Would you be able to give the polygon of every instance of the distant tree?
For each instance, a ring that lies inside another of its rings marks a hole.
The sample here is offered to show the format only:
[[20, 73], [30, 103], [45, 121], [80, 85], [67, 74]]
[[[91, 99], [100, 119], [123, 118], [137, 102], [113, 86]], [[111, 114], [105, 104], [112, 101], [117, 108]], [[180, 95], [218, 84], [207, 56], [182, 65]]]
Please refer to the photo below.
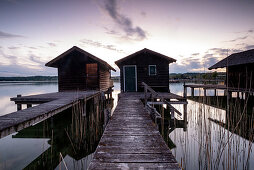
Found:
[[212, 73], [212, 78], [215, 79], [217, 78], [218, 74], [216, 71]]

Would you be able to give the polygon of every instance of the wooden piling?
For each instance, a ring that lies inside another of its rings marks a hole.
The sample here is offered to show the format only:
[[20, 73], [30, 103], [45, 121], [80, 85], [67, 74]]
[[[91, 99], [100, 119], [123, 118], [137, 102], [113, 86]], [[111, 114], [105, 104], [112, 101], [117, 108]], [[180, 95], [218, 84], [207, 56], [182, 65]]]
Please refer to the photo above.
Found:
[[185, 104], [183, 105], [184, 115], [184, 128], [183, 128], [185, 132], [187, 129], [187, 104]]
[[184, 84], [183, 87], [184, 85], [184, 90], [183, 97], [186, 98], [187, 96], [187, 87], [185, 86], [185, 82]]
[[[18, 103], [17, 106], [17, 111], [22, 110], [22, 104]], [[23, 95], [19, 94], [18, 93], [17, 98], [22, 96]]]
[[191, 90], [191, 97], [194, 97], [194, 87], [192, 87]]

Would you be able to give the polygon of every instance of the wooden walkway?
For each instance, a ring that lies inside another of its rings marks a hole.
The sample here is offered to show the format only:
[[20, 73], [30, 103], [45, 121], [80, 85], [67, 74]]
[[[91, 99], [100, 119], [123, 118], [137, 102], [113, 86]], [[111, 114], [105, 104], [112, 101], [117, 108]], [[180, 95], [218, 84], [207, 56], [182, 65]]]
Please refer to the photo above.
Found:
[[[38, 104], [39, 105], [22, 110], [5, 115], [0, 117], [0, 138], [8, 135], [30, 126], [36, 123], [46, 119], [66, 109], [71, 107], [73, 103], [81, 99], [89, 100], [88, 99], [100, 94], [100, 91], [80, 91], [78, 92], [62, 92], [50, 93], [38, 95], [27, 96], [14, 98], [11, 98], [12, 101], [15, 101], [15, 103], [28, 104]], [[40, 104], [39, 103], [44, 103]]]
[[118, 104], [111, 119], [106, 128], [97, 148], [92, 161], [88, 169], [180, 169], [179, 165], [161, 136], [156, 126], [151, 119], [140, 99], [141, 96], [140, 93], [123, 93], [119, 98]]

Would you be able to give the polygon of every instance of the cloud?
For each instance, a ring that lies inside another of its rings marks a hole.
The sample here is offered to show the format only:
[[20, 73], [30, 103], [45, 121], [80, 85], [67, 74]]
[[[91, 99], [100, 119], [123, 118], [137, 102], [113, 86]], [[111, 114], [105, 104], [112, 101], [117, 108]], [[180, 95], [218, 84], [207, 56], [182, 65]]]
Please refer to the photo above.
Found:
[[47, 44], [51, 47], [55, 47], [58, 46], [54, 43], [49, 43]]
[[8, 47], [8, 49], [13, 50], [19, 49], [21, 47], [10, 46], [12, 47]]
[[[56, 70], [54, 69], [48, 68], [44, 66], [45, 63], [40, 61], [39, 57], [35, 55], [25, 56], [23, 57], [25, 58], [29, 60], [30, 60], [30, 62], [26, 64], [20, 64], [18, 61], [18, 57], [13, 55], [9, 55], [5, 54], [1, 49], [0, 51], [0, 59], [1, 57], [0, 64], [0, 76], [21, 76], [40, 75], [57, 75]], [[34, 64], [35, 62], [36, 64], [36, 65]]]
[[197, 56], [201, 53], [192, 53], [194, 54], [190, 54], [193, 56]]
[[81, 43], [89, 45], [96, 47], [104, 48], [110, 50], [119, 52], [123, 52], [123, 50], [121, 50], [117, 49], [114, 45], [105, 45], [100, 42], [87, 39], [84, 39], [80, 40]]
[[246, 45], [245, 48], [247, 50], [254, 49], [254, 45]]
[[105, 0], [103, 8], [107, 13], [113, 20], [118, 26], [120, 28], [124, 31], [126, 37], [129, 38], [137, 40], [143, 40], [147, 38], [147, 34], [146, 33], [141, 27], [137, 26], [133, 26], [133, 23], [131, 19], [124, 15], [120, 13], [119, 12], [117, 6], [117, 1], [115, 0]]
[[0, 31], [0, 39], [4, 39], [13, 38], [22, 38], [25, 36], [13, 34]]
[[243, 37], [239, 37], [225, 42], [235, 42], [240, 40], [244, 40], [248, 38], [248, 36], [241, 36]]
[[40, 60], [38, 56], [32, 55], [28, 57], [30, 58], [29, 59], [33, 62], [38, 64], [42, 66], [44, 66], [45, 63], [41, 61]]
[[26, 48], [33, 49], [38, 49], [35, 47], [28, 47]]
[[250, 33], [254, 33], [254, 29], [251, 29], [246, 32]]
[[146, 15], [146, 12], [142, 11], [140, 14], [144, 17], [146, 17], [147, 13]]

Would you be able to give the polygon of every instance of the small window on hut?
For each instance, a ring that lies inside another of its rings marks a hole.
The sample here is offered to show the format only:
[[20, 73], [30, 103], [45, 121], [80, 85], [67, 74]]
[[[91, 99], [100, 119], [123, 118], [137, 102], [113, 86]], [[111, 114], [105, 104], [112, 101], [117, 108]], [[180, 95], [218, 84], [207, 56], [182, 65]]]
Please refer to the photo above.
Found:
[[157, 74], [156, 65], [149, 65], [149, 76], [156, 75]]

